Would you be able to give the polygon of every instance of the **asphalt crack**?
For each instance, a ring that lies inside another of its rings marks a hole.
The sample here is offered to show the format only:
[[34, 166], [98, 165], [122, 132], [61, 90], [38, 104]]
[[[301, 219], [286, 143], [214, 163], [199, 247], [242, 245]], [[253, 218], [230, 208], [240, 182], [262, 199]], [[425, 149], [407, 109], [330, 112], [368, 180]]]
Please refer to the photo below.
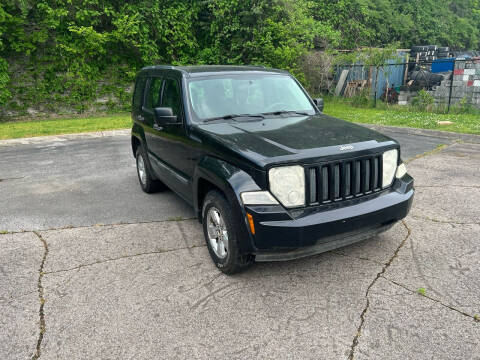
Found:
[[398, 254], [401, 249], [405, 244], [407, 240], [411, 234], [411, 229], [409, 228], [404, 220], [402, 220], [402, 223], [407, 230], [407, 234], [388, 261], [385, 263], [380, 272], [378, 272], [376, 276], [367, 288], [365, 296], [366, 300], [366, 305], [362, 312], [360, 316], [360, 323], [357, 329], [357, 333], [356, 333], [352, 342], [349, 355], [348, 360], [353, 360], [354, 358], [355, 350], [359, 342], [361, 334], [366, 318], [366, 314], [368, 310], [370, 305], [369, 294], [372, 287], [373, 287], [380, 277], [382, 277], [385, 272], [389, 267]]
[[170, 218], [163, 220], [134, 221], [130, 222], [126, 221], [125, 222], [121, 221], [116, 223], [112, 223], [104, 224], [102, 223], [90, 225], [78, 225], [80, 226], [69, 225], [58, 227], [54, 227], [42, 229], [26, 229], [10, 231], [8, 230], [4, 230], [0, 231], [0, 235], [3, 234], [12, 234], [32, 232], [38, 231], [39, 232], [56, 231], [61, 230], [76, 229], [80, 229], [96, 227], [104, 227], [126, 225], [151, 224], [169, 222], [175, 222], [193, 220], [197, 220], [197, 217], [186, 217], [184, 218]]
[[437, 223], [447, 224], [460, 225], [480, 225], [480, 222], [466, 222], [454, 221], [442, 220], [425, 216], [413, 215], [409, 215], [413, 218], [417, 220], [425, 220]]
[[[476, 322], [480, 321], [477, 316], [471, 315], [450, 305], [444, 303], [439, 300], [432, 297], [426, 294], [422, 294], [420, 295], [424, 297], [439, 304], [444, 307], [445, 307], [462, 315], [468, 317], [472, 319]], [[413, 290], [402, 284], [388, 278], [382, 275], [381, 276], [381, 277], [393, 284], [402, 288], [414, 294], [418, 294], [418, 292]]]
[[121, 256], [113, 258], [110, 258], [76, 266], [71, 268], [57, 270], [45, 272], [44, 274], [52, 274], [82, 269], [82, 268], [104, 263], [116, 261], [124, 259], [132, 258], [142, 256], [156, 254], [163, 254], [183, 250], [195, 248], [200, 247], [204, 247], [207, 245], [192, 245], [192, 246], [180, 248], [173, 249], [161, 250], [146, 252], [134, 254]]
[[39, 308], [39, 334], [36, 347], [36, 351], [31, 360], [39, 359], [41, 352], [41, 347], [44, 335], [46, 330], [46, 326], [44, 310], [45, 299], [44, 294], [44, 290], [42, 282], [43, 276], [45, 275], [44, 271], [44, 267], [47, 256], [49, 251], [47, 242], [43, 238], [38, 232], [34, 231], [34, 233], [39, 239], [42, 243], [44, 250], [42, 259], [39, 270], [39, 276], [37, 285], [40, 305]]
[[0, 182], [2, 182], [12, 180], [17, 180], [25, 178], [25, 176], [22, 176], [20, 177], [3, 178], [0, 178]]

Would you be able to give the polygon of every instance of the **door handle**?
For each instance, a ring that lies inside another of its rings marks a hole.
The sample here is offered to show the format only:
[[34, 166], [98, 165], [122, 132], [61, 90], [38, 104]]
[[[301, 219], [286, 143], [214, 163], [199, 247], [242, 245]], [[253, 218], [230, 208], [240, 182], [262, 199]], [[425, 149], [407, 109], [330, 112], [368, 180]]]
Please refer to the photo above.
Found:
[[162, 127], [155, 123], [154, 125], [153, 123], [153, 129], [158, 131], [162, 131], [163, 129], [163, 127]]
[[143, 116], [142, 115], [138, 115], [137, 118], [137, 120], [142, 121], [144, 121], [145, 120]]

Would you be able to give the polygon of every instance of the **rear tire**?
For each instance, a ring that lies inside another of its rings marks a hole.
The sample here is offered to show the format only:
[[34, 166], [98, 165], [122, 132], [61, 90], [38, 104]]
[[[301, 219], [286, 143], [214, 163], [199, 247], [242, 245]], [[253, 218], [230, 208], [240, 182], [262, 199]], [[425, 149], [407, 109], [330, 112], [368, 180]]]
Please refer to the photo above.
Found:
[[213, 190], [208, 192], [203, 203], [202, 215], [204, 235], [210, 255], [217, 268], [226, 274], [233, 274], [242, 270], [253, 262], [253, 256], [240, 254], [239, 248], [239, 243], [242, 239], [242, 232], [240, 227], [244, 224], [236, 223], [233, 209], [224, 196], [219, 191]]
[[160, 181], [155, 179], [149, 166], [149, 164], [146, 160], [145, 152], [142, 146], [138, 146], [136, 153], [136, 157], [137, 173], [140, 185], [142, 189], [145, 193], [153, 193], [163, 189], [164, 185]]

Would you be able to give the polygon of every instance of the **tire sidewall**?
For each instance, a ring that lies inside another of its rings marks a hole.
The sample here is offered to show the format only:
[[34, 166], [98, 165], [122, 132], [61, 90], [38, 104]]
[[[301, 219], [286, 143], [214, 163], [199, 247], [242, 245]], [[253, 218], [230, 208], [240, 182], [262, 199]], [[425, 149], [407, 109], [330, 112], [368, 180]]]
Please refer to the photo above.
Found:
[[[151, 193], [155, 191], [155, 186], [154, 181], [152, 178], [151, 171], [145, 155], [145, 150], [144, 152], [143, 146], [139, 146], [136, 152], [136, 156], [135, 158], [136, 162], [136, 166], [137, 176], [141, 187], [143, 191], [147, 193]], [[138, 166], [138, 157], [141, 156], [143, 160], [145, 172], [146, 174], [146, 179], [145, 184], [141, 182]]]
[[[235, 229], [235, 227], [232, 223], [232, 216], [227, 216], [232, 213], [231, 207], [223, 196], [218, 192], [212, 191], [206, 195], [202, 211], [202, 222], [205, 240], [210, 254], [215, 265], [222, 271], [227, 272], [236, 265], [235, 263], [238, 256], [237, 235]], [[219, 258], [215, 253], [210, 244], [207, 227], [207, 217], [208, 211], [214, 206], [220, 213], [226, 226], [228, 234], [228, 243], [227, 256], [224, 258]]]

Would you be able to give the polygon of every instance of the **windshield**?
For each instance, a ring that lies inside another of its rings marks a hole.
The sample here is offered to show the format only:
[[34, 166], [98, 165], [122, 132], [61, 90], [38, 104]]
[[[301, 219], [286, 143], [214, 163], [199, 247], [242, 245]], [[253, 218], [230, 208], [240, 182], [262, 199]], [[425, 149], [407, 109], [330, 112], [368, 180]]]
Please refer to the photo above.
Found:
[[316, 112], [303, 91], [291, 77], [283, 75], [266, 75], [250, 74], [248, 75], [228, 75], [212, 78], [191, 80], [188, 85], [189, 95], [191, 106], [197, 118], [203, 120], [215, 118], [220, 118], [230, 115], [248, 115], [282, 112], [302, 113], [311, 115]]

